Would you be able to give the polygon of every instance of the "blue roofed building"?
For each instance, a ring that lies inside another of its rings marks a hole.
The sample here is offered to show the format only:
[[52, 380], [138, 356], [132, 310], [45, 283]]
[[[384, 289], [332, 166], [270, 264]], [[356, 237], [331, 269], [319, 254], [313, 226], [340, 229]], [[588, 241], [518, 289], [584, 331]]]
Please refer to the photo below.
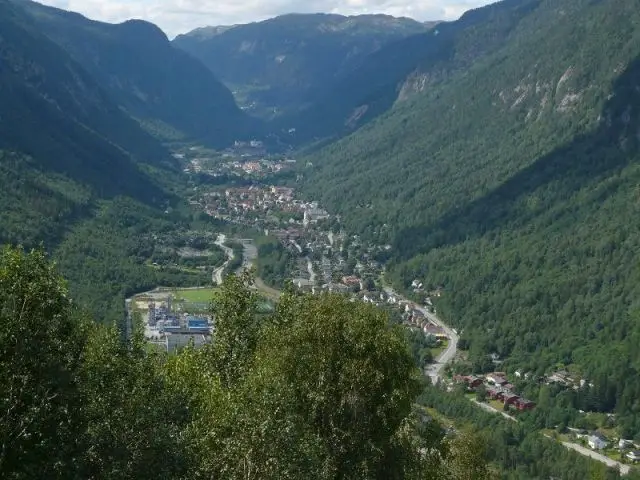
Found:
[[186, 318], [187, 322], [186, 321], [187, 330], [191, 333], [210, 333], [210, 328], [208, 320], [205, 318], [197, 317], [193, 317], [191, 316]]

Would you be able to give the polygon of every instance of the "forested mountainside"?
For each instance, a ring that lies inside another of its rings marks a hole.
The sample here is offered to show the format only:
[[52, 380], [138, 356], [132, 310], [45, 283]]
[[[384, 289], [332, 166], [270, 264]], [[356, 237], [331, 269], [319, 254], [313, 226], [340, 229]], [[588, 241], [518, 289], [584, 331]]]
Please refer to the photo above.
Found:
[[111, 97], [80, 64], [42, 33], [33, 20], [14, 4], [3, 0], [0, 4], [0, 184], [0, 242], [31, 247], [43, 244], [59, 262], [60, 267], [71, 281], [71, 291], [78, 304], [89, 308], [99, 320], [119, 321], [123, 315], [125, 294], [160, 284], [173, 285], [198, 281], [194, 276], [175, 271], [159, 271], [143, 264], [158, 247], [154, 235], [189, 228], [189, 217], [165, 214], [166, 205], [177, 201], [171, 191], [179, 168], [168, 151], [123, 111]]
[[132, 120], [126, 116], [82, 67], [57, 46], [35, 30], [26, 17], [11, 4], [0, 2], [0, 147], [2, 158], [0, 169], [3, 187], [0, 194], [2, 223], [0, 241], [26, 243], [51, 240], [64, 230], [66, 222], [88, 207], [93, 197], [108, 198], [118, 195], [126, 195], [146, 203], [160, 202], [165, 194], [142, 169], [173, 169], [174, 165], [168, 153]]
[[350, 133], [387, 111], [396, 103], [405, 101], [417, 92], [430, 90], [448, 81], [451, 77], [464, 71], [485, 56], [494, 53], [519, 35], [520, 25], [539, 4], [540, 0], [509, 0], [467, 12], [458, 21], [432, 24], [432, 30], [390, 43], [364, 58], [357, 67], [339, 76], [322, 90], [313, 103], [300, 112], [295, 112], [278, 120], [273, 128], [286, 132], [294, 128], [296, 132], [288, 137], [293, 143], [305, 144], [311, 141], [340, 137]]
[[246, 115], [238, 108], [230, 91], [216, 79], [212, 73], [198, 61], [171, 45], [166, 36], [158, 27], [143, 21], [128, 21], [121, 24], [109, 24], [90, 20], [79, 14], [41, 5], [27, 0], [13, 0], [16, 5], [23, 9], [31, 18], [35, 27], [55, 42], [85, 68], [114, 101], [147, 130], [164, 139], [195, 140], [202, 141], [214, 146], [224, 146], [240, 138], [248, 138], [261, 132], [260, 123]]
[[294, 112], [315, 99], [327, 84], [353, 70], [365, 56], [392, 42], [413, 34], [427, 30], [429, 26], [407, 18], [396, 18], [384, 15], [365, 15], [348, 17], [330, 14], [288, 14], [261, 22], [225, 28], [202, 28], [176, 38], [173, 44], [198, 58], [232, 89], [236, 91], [236, 97], [249, 112], [269, 118], [288, 112]]
[[487, 355], [496, 352], [512, 372], [517, 368], [539, 375], [564, 367], [586, 381], [581, 389], [566, 391], [553, 414], [538, 418], [538, 422], [567, 422], [578, 409], [620, 413], [626, 434], [639, 435], [640, 357], [636, 347], [640, 333], [637, 299], [640, 293], [638, 189], [640, 173], [640, 13], [634, 0], [521, 1], [496, 4], [494, 10], [522, 5], [530, 9], [503, 47], [447, 82], [424, 90], [356, 133], [309, 158], [314, 166], [305, 170], [307, 192], [341, 214], [347, 227], [379, 241], [392, 243], [397, 254], [389, 269], [389, 277], [396, 285], [407, 287], [415, 277], [445, 289], [437, 311], [464, 332], [462, 346], [469, 345], [470, 370], [477, 371], [495, 368]]

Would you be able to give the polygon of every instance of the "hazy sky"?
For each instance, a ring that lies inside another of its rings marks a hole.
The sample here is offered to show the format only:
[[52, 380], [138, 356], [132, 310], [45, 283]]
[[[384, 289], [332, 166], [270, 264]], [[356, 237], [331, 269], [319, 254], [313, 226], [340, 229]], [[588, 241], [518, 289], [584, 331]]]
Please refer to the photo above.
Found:
[[385, 13], [397, 16], [406, 16], [421, 20], [452, 20], [458, 18], [466, 10], [490, 3], [495, 0], [44, 0], [38, 0], [42, 3], [81, 13], [93, 19], [111, 22], [119, 22], [133, 18], [145, 19], [158, 25], [171, 37], [198, 27], [212, 25], [227, 25], [261, 20], [285, 13], [301, 13], [320, 12], [346, 14]]

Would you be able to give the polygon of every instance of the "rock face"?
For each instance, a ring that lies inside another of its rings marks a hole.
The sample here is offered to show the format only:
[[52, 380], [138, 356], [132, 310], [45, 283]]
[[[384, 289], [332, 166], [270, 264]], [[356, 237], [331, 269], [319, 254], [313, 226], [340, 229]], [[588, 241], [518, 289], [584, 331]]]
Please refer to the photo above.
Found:
[[[465, 13], [457, 22], [433, 22], [423, 26], [429, 30], [385, 45], [363, 58], [355, 68], [339, 76], [322, 91], [320, 96], [301, 111], [286, 115], [278, 121], [278, 127], [285, 132], [292, 128], [297, 130], [291, 141], [301, 143], [346, 135], [414, 95], [428, 90], [433, 86], [445, 83], [459, 72], [464, 71], [481, 59], [489, 56], [500, 50], [538, 4], [540, 0], [510, 0]], [[367, 106], [366, 114], [358, 116], [357, 122], [352, 121], [354, 109]]]
[[262, 22], [230, 27], [212, 27], [202, 28], [176, 38], [173, 44], [199, 59], [234, 91], [239, 102], [247, 111], [269, 118], [285, 113], [294, 112], [313, 101], [332, 82], [356, 68], [364, 57], [387, 44], [410, 35], [426, 31], [430, 26], [405, 18], [398, 18], [382, 15], [370, 15], [347, 17], [338, 15], [318, 14], [307, 15], [297, 14], [278, 17]]

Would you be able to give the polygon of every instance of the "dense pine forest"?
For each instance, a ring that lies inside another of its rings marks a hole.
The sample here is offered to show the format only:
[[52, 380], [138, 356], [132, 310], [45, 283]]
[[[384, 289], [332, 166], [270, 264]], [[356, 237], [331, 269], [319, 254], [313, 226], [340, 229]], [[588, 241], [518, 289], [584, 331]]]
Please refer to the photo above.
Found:
[[308, 195], [321, 199], [343, 215], [345, 227], [359, 232], [365, 237], [393, 244], [395, 255], [388, 267], [388, 279], [403, 289], [417, 278], [446, 292], [437, 303], [439, 313], [462, 331], [463, 345], [469, 349], [468, 364], [459, 368], [478, 373], [493, 370], [490, 353], [505, 359], [504, 367], [513, 373], [519, 369], [539, 377], [560, 369], [569, 369], [587, 385], [559, 399], [554, 417], [571, 426], [580, 410], [617, 413], [625, 434], [639, 439], [640, 359], [637, 355], [638, 321], [637, 189], [638, 179], [638, 58], [640, 51], [637, 5], [633, 1], [505, 2], [488, 7], [497, 10], [528, 6], [518, 24], [498, 51], [479, 59], [461, 73], [416, 94], [353, 135], [312, 155], [313, 167], [305, 169]]

